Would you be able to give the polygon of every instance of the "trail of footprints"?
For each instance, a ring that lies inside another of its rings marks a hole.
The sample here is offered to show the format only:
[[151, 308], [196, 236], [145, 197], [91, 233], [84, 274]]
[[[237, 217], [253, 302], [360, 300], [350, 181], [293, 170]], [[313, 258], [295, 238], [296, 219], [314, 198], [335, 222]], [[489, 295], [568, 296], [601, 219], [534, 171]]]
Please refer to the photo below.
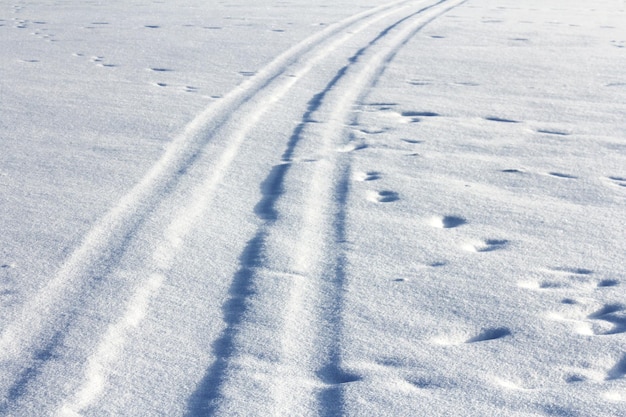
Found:
[[[384, 112], [386, 117], [396, 123], [419, 123], [428, 118], [440, 117], [440, 114], [432, 111], [405, 111], [395, 112], [396, 103], [370, 103], [364, 111], [368, 112], [375, 111]], [[450, 345], [465, 343], [469, 344], [492, 341], [510, 336], [513, 332], [507, 327], [501, 326], [483, 328], [472, 336], [456, 338], [440, 338], [433, 340], [435, 344]], [[506, 248], [510, 241], [500, 238], [487, 238], [482, 240], [471, 240], [460, 246], [460, 249], [476, 253], [490, 252]], [[468, 224], [467, 219], [458, 215], [450, 214], [434, 216], [427, 220], [430, 226], [437, 229], [454, 229]], [[400, 200], [400, 194], [391, 190], [376, 190], [370, 189], [366, 191], [366, 199], [373, 203], [392, 203]], [[357, 172], [354, 176], [354, 180], [364, 182], [374, 182], [384, 177], [380, 171], [370, 170], [372, 171]], [[359, 127], [359, 132], [369, 134], [381, 133], [392, 129], [387, 127], [368, 129]], [[424, 141], [403, 138], [402, 141], [411, 145], [419, 145]], [[518, 123], [512, 120], [496, 118], [490, 118], [494, 121], [510, 123]], [[434, 267], [446, 266], [447, 262], [437, 262], [429, 266]], [[401, 283], [407, 281], [402, 278], [395, 278], [392, 282]], [[361, 144], [361, 147], [349, 149], [353, 150], [366, 148], [368, 144]]]
[[[48, 42], [55, 42], [59, 41], [46, 25], [48, 25], [48, 21], [23, 19], [16, 17], [11, 19], [14, 29], [31, 29], [30, 35], [34, 36]], [[120, 67], [121, 65], [108, 59], [103, 54], [92, 54], [82, 51], [78, 51], [71, 54], [75, 57], [86, 59], [97, 67], [112, 69]], [[190, 93], [196, 93], [200, 91], [200, 88], [192, 85], [172, 85], [166, 82], [160, 81], [151, 83], [157, 87], [174, 87], [183, 92]], [[105, 28], [112, 23], [104, 21], [94, 21], [87, 25], [81, 27], [81, 29], [90, 30]], [[154, 66], [150, 66], [145, 70], [158, 74], [162, 74], [175, 71], [169, 67]], [[161, 25], [149, 24], [142, 26], [147, 30], [161, 29]], [[33, 58], [27, 58], [20, 61], [27, 63], [37, 63], [41, 60]], [[241, 71], [240, 75], [248, 77], [254, 75], [256, 72], [246, 71]], [[0, 19], [0, 27], [8, 26], [9, 21], [4, 19]], [[22, 10], [22, 6], [14, 8], [16, 13]], [[221, 29], [221, 27], [207, 27], [204, 29]]]
[[561, 309], [547, 314], [549, 318], [556, 321], [561, 321], [570, 323], [573, 330], [576, 334], [588, 336], [614, 335], [626, 332], [626, 304], [611, 302], [600, 302], [593, 296], [597, 293], [601, 293], [603, 289], [619, 286], [621, 281], [614, 279], [593, 279], [594, 271], [582, 268], [555, 267], [544, 270], [543, 274], [549, 277], [533, 281], [521, 281], [517, 284], [523, 288], [542, 291], [553, 291], [557, 297], [562, 292], [575, 292], [581, 295], [574, 297], [562, 297], [559, 302]]
[[[559, 301], [566, 311], [550, 313], [552, 320], [569, 322], [576, 336], [589, 337], [608, 337], [626, 332], [626, 305], [619, 303], [590, 301], [564, 297]], [[599, 291], [620, 285], [620, 281], [616, 279], [592, 280], [593, 271], [585, 268], [556, 267], [544, 271], [548, 277], [540, 281], [520, 282], [519, 286], [530, 290], [547, 291], [557, 291], [574, 287], [585, 287], [590, 291]], [[443, 345], [473, 344], [494, 341], [512, 336], [512, 331], [507, 326], [495, 326], [482, 329], [472, 336], [462, 335], [434, 338], [432, 342]], [[396, 103], [372, 103], [364, 110], [382, 112], [387, 119], [396, 123], [420, 123], [426, 119], [441, 116], [437, 113], [430, 111], [395, 111]], [[565, 383], [576, 383], [591, 379], [599, 381], [626, 377], [626, 353], [619, 360], [605, 370], [603, 375], [589, 376], [589, 371], [573, 370], [564, 377]], [[498, 236], [481, 240], [470, 240], [461, 245], [461, 249], [475, 253], [487, 253], [507, 248], [509, 241]], [[459, 215], [449, 214], [432, 217], [428, 221], [429, 225], [438, 229], [453, 229], [461, 227], [468, 223], [467, 219]], [[400, 194], [390, 190], [375, 190], [371, 189], [366, 192], [368, 201], [376, 204], [393, 203], [400, 200]], [[372, 187], [385, 175], [379, 171], [372, 170], [356, 173], [354, 179], [358, 181], [371, 182]], [[487, 116], [483, 118], [487, 122], [517, 125], [523, 122], [505, 117]], [[569, 132], [556, 129], [536, 129], [536, 133], [541, 135], [568, 136]], [[605, 177], [612, 186], [626, 187], [626, 177], [615, 175]], [[558, 179], [567, 180], [577, 179], [577, 176], [567, 173], [551, 171], [544, 174]], [[372, 135], [389, 131], [388, 127], [370, 129], [360, 128], [361, 133]], [[501, 171], [510, 174], [521, 174], [525, 171], [513, 168]], [[424, 141], [409, 139], [402, 139], [406, 144], [417, 145]], [[430, 81], [411, 81], [412, 85], [427, 85]], [[393, 282], [399, 285], [407, 280], [397, 277]], [[445, 263], [438, 263], [432, 267], [445, 265]], [[510, 383], [504, 380], [503, 387]], [[369, 146], [365, 143], [361, 148]]]
[[[546, 313], [546, 318], [556, 323], [563, 323], [570, 329], [573, 338], [586, 337], [609, 337], [626, 333], [626, 305], [619, 302], [609, 301], [606, 292], [622, 284], [619, 279], [607, 278], [594, 278], [595, 271], [589, 269], [577, 267], [558, 267], [547, 268], [538, 272], [543, 278], [518, 282], [519, 287], [532, 291], [542, 291], [554, 296], [554, 310]], [[622, 378], [626, 376], [626, 353], [613, 364], [596, 364], [590, 363], [578, 369], [571, 368], [564, 377], [565, 383], [579, 383], [587, 381], [599, 382]], [[606, 393], [607, 399], [612, 394]]]
[[[404, 124], [411, 123], [411, 124], [423, 122], [430, 118], [434, 118], [443, 116], [437, 112], [420, 110], [421, 111], [396, 111], [397, 103], [371, 103], [363, 107], [365, 113], [376, 113], [381, 119], [386, 120], [391, 123]], [[577, 180], [582, 178], [572, 173], [566, 172], [545, 170], [536, 174], [552, 177], [559, 180]], [[390, 131], [394, 128], [384, 125], [373, 127], [358, 127], [357, 132], [366, 136], [377, 135]], [[572, 133], [565, 130], [553, 128], [538, 128], [533, 131], [538, 135], [565, 137], [570, 136]], [[622, 175], [609, 175], [601, 179], [610, 186], [626, 188], [626, 176]], [[483, 121], [498, 123], [516, 125], [522, 124], [524, 122], [510, 118], [492, 115], [483, 116]], [[525, 174], [527, 171], [515, 168], [501, 170], [502, 173], [513, 174]], [[418, 145], [425, 141], [409, 138], [402, 138], [401, 140], [406, 143], [412, 145]], [[427, 85], [433, 82], [425, 80], [419, 81], [416, 80], [408, 82], [413, 85]], [[420, 154], [414, 152], [405, 155], [408, 156], [420, 156]], [[358, 150], [369, 146], [366, 144], [361, 144]], [[471, 83], [455, 83], [466, 85], [476, 85]]]

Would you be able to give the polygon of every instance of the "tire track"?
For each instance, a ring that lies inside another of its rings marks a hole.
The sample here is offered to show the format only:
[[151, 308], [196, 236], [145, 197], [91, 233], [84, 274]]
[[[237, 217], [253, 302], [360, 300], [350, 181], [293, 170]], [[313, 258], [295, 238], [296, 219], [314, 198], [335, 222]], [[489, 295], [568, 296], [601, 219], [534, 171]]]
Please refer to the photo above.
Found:
[[[349, 191], [350, 156], [336, 152], [345, 142], [354, 106], [361, 101], [402, 46], [427, 24], [445, 12], [465, 2], [441, 0], [405, 16], [383, 29], [375, 38], [349, 58], [323, 90], [311, 99], [283, 154], [282, 164], [276, 165], [264, 182], [266, 191], [257, 205], [257, 214], [265, 221], [242, 253], [240, 267], [231, 287], [231, 298], [223, 310], [227, 326], [214, 352], [218, 359], [208, 371], [203, 382], [191, 399], [188, 416], [233, 414], [242, 401], [251, 402], [265, 415], [341, 415], [342, 385], [359, 380], [360, 376], [344, 366], [341, 359], [341, 315], [346, 274], [345, 240], [346, 199]], [[309, 148], [299, 152], [304, 155], [316, 148], [322, 157], [309, 165], [299, 164], [295, 171], [292, 159], [298, 147]], [[287, 211], [298, 199], [294, 198], [303, 184], [310, 186], [304, 193], [303, 214], [293, 215]], [[262, 342], [262, 346], [250, 346], [249, 341], [256, 338]], [[272, 340], [277, 331], [282, 335], [278, 344]], [[276, 298], [285, 302], [283, 307], [275, 306]], [[284, 242], [296, 242], [295, 247], [286, 247]], [[261, 324], [254, 318], [265, 316]], [[304, 335], [302, 329], [313, 329]], [[267, 350], [277, 353], [268, 356]]]
[[[282, 78], [296, 66], [302, 78], [322, 59], [370, 24], [400, 9], [411, 1], [405, 0], [389, 3], [346, 19], [305, 40], [277, 58], [254, 77], [241, 84], [219, 103], [198, 116], [168, 148], [164, 155], [147, 174], [86, 236], [83, 243], [68, 259], [62, 268], [22, 311], [18, 318], [4, 329], [0, 338], [0, 358], [4, 371], [0, 379], [0, 389], [5, 399], [2, 406], [6, 410], [23, 396], [27, 386], [41, 374], [41, 369], [64, 344], [65, 335], [82, 314], [76, 305], [108, 290], [103, 283], [109, 278], [130, 246], [136, 245], [136, 236], [167, 198], [176, 193], [182, 180], [195, 182], [185, 174], [202, 158], [206, 158], [208, 146], [213, 153], [221, 153], [200, 188], [205, 190], [201, 199], [191, 199], [191, 204], [182, 207], [169, 225], [153, 256], [156, 267], [140, 284], [118, 283], [119, 287], [135, 293], [131, 296], [117, 295], [114, 303], [123, 309], [125, 297], [129, 304], [138, 297], [149, 301], [151, 292], [157, 292], [162, 280], [154, 277], [165, 276], [185, 237], [196, 220], [207, 208], [219, 183], [237, 156], [238, 150], [247, 133], [260, 119], [268, 108], [288, 92], [297, 81], [299, 77]], [[111, 323], [108, 332], [119, 337], [110, 346], [123, 343], [124, 335], [135, 326], [126, 313], [116, 322]], [[232, 131], [233, 115], [247, 106], [252, 108], [246, 123], [225, 139], [219, 139], [218, 133]], [[77, 401], [84, 406], [96, 400], [96, 395], [88, 400]], [[95, 381], [107, 376], [90, 371]], [[103, 312], [104, 318], [110, 320], [110, 312]], [[93, 369], [103, 369], [103, 366], [89, 365]], [[351, 33], [345, 30], [357, 26]], [[97, 363], [91, 357], [88, 363]]]

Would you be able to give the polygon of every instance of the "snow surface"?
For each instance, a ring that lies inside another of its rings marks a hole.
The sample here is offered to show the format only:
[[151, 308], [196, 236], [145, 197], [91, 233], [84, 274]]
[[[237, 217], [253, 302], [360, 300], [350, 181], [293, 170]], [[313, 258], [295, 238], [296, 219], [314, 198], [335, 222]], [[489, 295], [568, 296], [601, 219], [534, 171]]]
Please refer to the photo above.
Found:
[[0, 250], [0, 416], [626, 416], [626, 1], [622, 0], [361, 0], [133, 1], [19, 0], [0, 3]]

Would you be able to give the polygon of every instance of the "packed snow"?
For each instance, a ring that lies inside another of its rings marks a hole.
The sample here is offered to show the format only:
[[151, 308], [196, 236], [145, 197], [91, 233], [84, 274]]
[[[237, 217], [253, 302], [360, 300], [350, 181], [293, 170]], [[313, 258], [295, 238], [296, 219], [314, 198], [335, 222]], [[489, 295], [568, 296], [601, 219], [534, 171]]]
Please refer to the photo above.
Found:
[[209, 2], [198, 0], [127, 1], [17, 0], [0, 2], [0, 416], [169, 416], [539, 416], [608, 417], [626, 414], [626, 0], [252, 0]]

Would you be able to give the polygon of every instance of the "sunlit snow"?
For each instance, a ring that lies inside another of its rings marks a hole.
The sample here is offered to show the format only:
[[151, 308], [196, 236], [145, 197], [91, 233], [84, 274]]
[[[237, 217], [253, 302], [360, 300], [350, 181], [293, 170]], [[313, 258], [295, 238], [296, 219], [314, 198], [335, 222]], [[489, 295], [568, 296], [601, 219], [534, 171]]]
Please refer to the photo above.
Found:
[[18, 0], [0, 4], [0, 416], [165, 416], [532, 416], [609, 417], [626, 415], [626, 5], [623, 0], [357, 0], [128, 1]]

